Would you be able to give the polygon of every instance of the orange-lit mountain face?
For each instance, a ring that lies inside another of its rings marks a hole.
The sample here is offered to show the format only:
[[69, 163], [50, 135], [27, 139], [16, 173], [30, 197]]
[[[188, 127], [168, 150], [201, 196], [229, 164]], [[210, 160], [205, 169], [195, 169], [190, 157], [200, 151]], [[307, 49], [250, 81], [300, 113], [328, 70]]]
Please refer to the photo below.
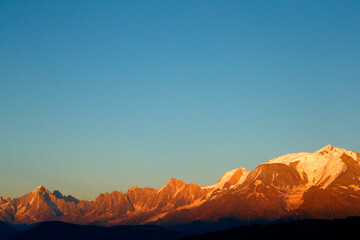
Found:
[[290, 154], [265, 162], [250, 172], [243, 168], [235, 169], [224, 174], [216, 184], [210, 186], [202, 187], [195, 184], [186, 184], [180, 180], [172, 179], [163, 187], [159, 189], [134, 187], [125, 193], [116, 192], [101, 194], [93, 201], [79, 200], [71, 196], [64, 196], [58, 191], [51, 192], [41, 185], [34, 191], [16, 199], [0, 197], [0, 221], [15, 223], [33, 223], [41, 221], [56, 220], [84, 224], [114, 225], [119, 224], [185, 224], [196, 220], [215, 221], [222, 218], [233, 217], [241, 220], [248, 221], [260, 219], [273, 220], [284, 218], [323, 218], [328, 219], [360, 215], [360, 154], [329, 145], [313, 153], [300, 153]]

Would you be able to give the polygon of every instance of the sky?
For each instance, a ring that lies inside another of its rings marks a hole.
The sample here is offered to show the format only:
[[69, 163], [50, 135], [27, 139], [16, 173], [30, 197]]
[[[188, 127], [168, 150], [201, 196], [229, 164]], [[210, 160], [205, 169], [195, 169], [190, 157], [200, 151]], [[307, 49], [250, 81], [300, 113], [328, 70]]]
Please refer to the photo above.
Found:
[[40, 185], [83, 199], [92, 200], [99, 194], [116, 190], [125, 192], [133, 186], [160, 188], [173, 177], [203, 186], [214, 184], [227, 171], [240, 167], [250, 170], [270, 159], [292, 152], [313, 152], [328, 144], [360, 152], [360, 1], [101, 1], [2, 1], [0, 3], [0, 196], [17, 197], [34, 190]]

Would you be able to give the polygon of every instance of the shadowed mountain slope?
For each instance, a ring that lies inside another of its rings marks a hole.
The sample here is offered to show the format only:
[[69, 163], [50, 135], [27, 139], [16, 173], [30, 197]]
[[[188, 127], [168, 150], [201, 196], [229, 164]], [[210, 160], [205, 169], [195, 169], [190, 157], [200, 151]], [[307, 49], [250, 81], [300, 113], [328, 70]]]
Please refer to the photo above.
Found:
[[199, 235], [194, 235], [182, 238], [182, 240], [212, 240], [219, 239], [223, 240], [238, 239], [246, 239], [261, 240], [265, 239], [288, 240], [288, 239], [301, 240], [307, 239], [312, 240], [327, 239], [331, 240], [348, 239], [353, 239], [357, 238], [360, 225], [360, 217], [351, 217], [346, 219], [328, 220], [305, 220], [264, 225], [259, 224], [239, 227], [234, 228], [224, 231], [210, 233]]
[[31, 229], [10, 239], [13, 240], [64, 240], [62, 239], [71, 240], [101, 240], [105, 239], [110, 240], [114, 239], [131, 240], [168, 240], [177, 239], [182, 236], [182, 234], [156, 226], [142, 225], [144, 226], [123, 226], [105, 227], [86, 225], [79, 225], [61, 222], [44, 222]]
[[4, 240], [9, 238], [10, 237], [14, 236], [20, 233], [19, 231], [14, 228], [3, 222], [0, 222], [0, 240]]

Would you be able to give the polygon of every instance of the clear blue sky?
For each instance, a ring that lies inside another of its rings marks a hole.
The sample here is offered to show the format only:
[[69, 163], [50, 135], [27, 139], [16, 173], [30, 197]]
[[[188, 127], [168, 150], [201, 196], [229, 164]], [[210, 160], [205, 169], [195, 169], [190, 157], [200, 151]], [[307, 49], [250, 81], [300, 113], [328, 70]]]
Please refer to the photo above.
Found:
[[40, 185], [85, 199], [94, 199], [100, 192], [125, 191], [133, 186], [160, 188], [172, 177], [201, 185], [213, 185], [226, 171], [243, 166], [251, 170], [264, 161], [288, 153], [305, 151], [312, 152], [328, 144], [360, 152], [360, 1], [199, 1], [0, 1], [0, 196], [16, 197], [33, 190]]

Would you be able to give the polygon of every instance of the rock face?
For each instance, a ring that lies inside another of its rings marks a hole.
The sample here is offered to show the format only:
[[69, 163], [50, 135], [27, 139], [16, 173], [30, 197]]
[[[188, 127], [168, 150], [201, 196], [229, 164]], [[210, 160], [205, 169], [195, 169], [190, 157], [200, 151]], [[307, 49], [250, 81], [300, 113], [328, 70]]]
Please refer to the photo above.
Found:
[[28, 194], [16, 199], [0, 197], [0, 220], [12, 223], [33, 223], [42, 221], [55, 220], [84, 224], [112, 225], [123, 224], [144, 224], [149, 223], [165, 225], [170, 224], [185, 224], [196, 220], [213, 221], [229, 217], [247, 221], [263, 219], [270, 220], [275, 220], [283, 218], [317, 218], [328, 219], [351, 216], [360, 216], [360, 154], [329, 145], [313, 153], [301, 153], [289, 154], [267, 161], [250, 172], [243, 168], [238, 168], [225, 173], [216, 184], [210, 186], [202, 187], [195, 184], [186, 184], [180, 180], [172, 179], [163, 187], [159, 189], [134, 187], [125, 193], [115, 191], [111, 193], [100, 194], [94, 201], [79, 200], [71, 196], [64, 196], [58, 191], [51, 192], [43, 186]]
[[7, 203], [11, 201], [11, 199], [6, 197], [0, 197], [0, 205]]

